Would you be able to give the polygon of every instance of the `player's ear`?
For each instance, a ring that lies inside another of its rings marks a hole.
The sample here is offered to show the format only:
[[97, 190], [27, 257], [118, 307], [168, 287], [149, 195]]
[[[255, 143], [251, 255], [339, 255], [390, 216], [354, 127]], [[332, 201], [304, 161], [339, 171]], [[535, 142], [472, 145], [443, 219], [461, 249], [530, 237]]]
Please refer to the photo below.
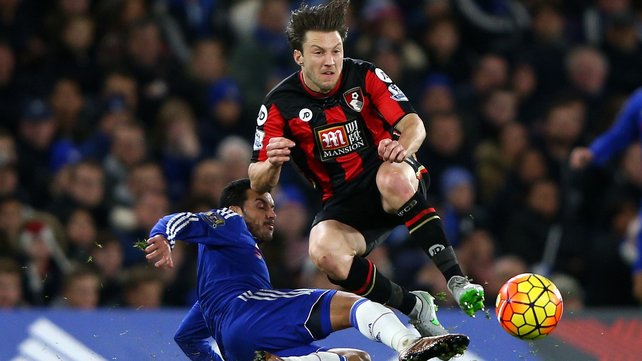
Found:
[[293, 58], [295, 62], [299, 65], [303, 65], [303, 55], [301, 51], [295, 49], [293, 52]]
[[229, 209], [242, 216], [244, 216], [244, 213], [242, 207], [237, 206], [233, 205], [228, 207]]

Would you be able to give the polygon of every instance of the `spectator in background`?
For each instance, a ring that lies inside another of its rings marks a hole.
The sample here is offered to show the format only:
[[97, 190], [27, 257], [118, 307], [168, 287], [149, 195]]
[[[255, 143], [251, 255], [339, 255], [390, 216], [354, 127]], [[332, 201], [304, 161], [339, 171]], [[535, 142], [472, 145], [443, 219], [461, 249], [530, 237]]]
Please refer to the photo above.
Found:
[[595, 48], [584, 46], [576, 46], [569, 51], [565, 60], [565, 69], [569, 83], [568, 92], [575, 95], [579, 96], [586, 106], [586, 113], [587, 121], [586, 128], [589, 132], [593, 131], [596, 123], [604, 114], [604, 105], [603, 98], [607, 90], [607, 82], [610, 71], [610, 66], [606, 58], [602, 52]]
[[541, 132], [536, 139], [536, 144], [544, 155], [546, 160], [549, 174], [555, 181], [560, 182], [562, 179], [564, 167], [573, 148], [582, 142], [583, 138], [583, 132], [586, 126], [586, 116], [587, 110], [584, 103], [578, 98], [562, 99], [550, 105], [545, 115], [541, 129]]
[[9, 43], [0, 39], [0, 118], [2, 126], [13, 132], [17, 126], [20, 115], [20, 104], [22, 92], [18, 83], [18, 78], [16, 74], [16, 53]]
[[127, 176], [126, 187], [118, 189], [112, 202], [113, 202], [112, 211], [118, 211], [119, 207], [130, 208], [134, 205], [135, 201], [147, 191], [165, 193], [167, 192], [167, 182], [161, 166], [158, 162], [148, 161], [143, 161], [133, 167]]
[[122, 301], [122, 290], [125, 274], [125, 270], [123, 266], [124, 256], [122, 246], [120, 242], [113, 233], [102, 229], [97, 236], [97, 242], [92, 249], [90, 258], [98, 271], [101, 279], [100, 296], [101, 305], [104, 306], [116, 307], [121, 305]]
[[97, 121], [86, 140], [79, 146], [83, 158], [90, 158], [102, 162], [106, 158], [110, 151], [116, 129], [120, 127], [134, 123], [134, 115], [132, 110], [129, 106], [125, 97], [119, 94], [115, 94], [109, 96], [103, 100], [100, 106], [100, 110], [97, 116]]
[[480, 52], [487, 51], [500, 52], [508, 55], [517, 48], [524, 38], [524, 34], [530, 24], [530, 16], [524, 4], [518, 1], [504, 0], [495, 1], [491, 3], [481, 0], [454, 0], [451, 5], [461, 26], [463, 34], [462, 38], [466, 40], [466, 47]]
[[[493, 90], [508, 86], [509, 74], [509, 63], [505, 57], [497, 54], [488, 53], [480, 56], [476, 63], [472, 65], [472, 70], [470, 78], [470, 84], [465, 83], [458, 88], [456, 96], [459, 101], [459, 108], [463, 115], [464, 120], [479, 119], [483, 101]], [[468, 121], [465, 123], [469, 126], [475, 125], [476, 121]]]
[[49, 99], [51, 106], [52, 112], [59, 126], [59, 134], [74, 143], [78, 143], [88, 136], [89, 129], [90, 125], [88, 121], [85, 107], [86, 99], [78, 82], [72, 78], [59, 78], [54, 84]]
[[[564, 68], [565, 57], [569, 47], [565, 31], [565, 20], [561, 6], [553, 1], [543, 1], [532, 8], [532, 19], [529, 36], [529, 41], [522, 44], [520, 49], [518, 62], [528, 64], [532, 69], [537, 80], [537, 88], [533, 95], [536, 103], [540, 104], [552, 94], [559, 92], [566, 84], [566, 76]], [[534, 108], [535, 113], [542, 113]]]
[[164, 100], [168, 97], [170, 89], [170, 76], [178, 71], [174, 56], [166, 51], [166, 45], [157, 23], [151, 19], [145, 18], [136, 20], [129, 28], [127, 42], [127, 58], [126, 65], [133, 75], [139, 87], [139, 117], [146, 126], [152, 126], [158, 109]]
[[223, 41], [217, 38], [212, 38], [208, 37], [199, 39], [192, 44], [190, 57], [180, 77], [173, 82], [177, 95], [189, 102], [190, 105], [198, 119], [209, 117], [211, 113], [208, 100], [208, 87], [226, 76], [228, 66], [227, 55], [227, 49]]
[[24, 223], [19, 236], [21, 265], [27, 282], [25, 296], [29, 303], [36, 306], [47, 306], [57, 296], [60, 290], [60, 283], [67, 272], [71, 269], [71, 265], [65, 255], [65, 250], [60, 238], [56, 237], [53, 228], [48, 222], [41, 219], [34, 219]]
[[139, 85], [134, 77], [131, 73], [124, 71], [112, 71], [106, 73], [102, 86], [100, 97], [104, 104], [109, 104], [108, 100], [112, 97], [123, 97], [125, 106], [121, 108], [129, 109], [133, 114], [137, 114], [139, 101]]
[[2, 240], [2, 244], [0, 248], [2, 255], [9, 256], [17, 256], [19, 249], [19, 238], [22, 224], [30, 214], [32, 211], [27, 204], [23, 203], [18, 197], [7, 196], [0, 199], [0, 240]]
[[[365, 4], [362, 13], [364, 33], [359, 38], [356, 44], [356, 48], [357, 56], [364, 59], [368, 59], [383, 68], [382, 64], [375, 61], [371, 54], [375, 53], [381, 42], [395, 48], [399, 56], [401, 68], [411, 72], [425, 69], [429, 64], [425, 54], [416, 42], [406, 34], [406, 28], [404, 25], [404, 16], [395, 2], [380, 1], [378, 2], [369, 2]], [[395, 77], [389, 74], [392, 79], [398, 79], [400, 82], [404, 77]], [[404, 89], [403, 83], [397, 83]]]
[[458, 85], [462, 84], [468, 81], [471, 69], [470, 59], [472, 58], [472, 54], [467, 51], [461, 45], [460, 31], [455, 19], [448, 15], [431, 19], [426, 27], [422, 29], [422, 45], [425, 52], [427, 53], [429, 66], [431, 71], [445, 74], [452, 79]]
[[421, 93], [418, 109], [422, 116], [429, 122], [436, 114], [454, 112], [455, 110], [456, 102], [453, 91], [453, 85], [448, 75], [441, 73], [431, 73], [425, 79]]
[[149, 310], [161, 307], [163, 303], [163, 296], [164, 284], [159, 274], [152, 269], [148, 268], [144, 265], [139, 265], [129, 269], [123, 286], [123, 306], [138, 309], [145, 309]]
[[52, 302], [52, 307], [57, 307], [70, 308], [84, 310], [92, 310], [97, 308], [100, 303], [100, 277], [94, 268], [81, 264], [74, 267], [63, 279], [61, 287], [60, 296]]
[[[516, 275], [528, 272], [529, 270], [527, 265], [523, 259], [515, 255], [508, 254], [497, 256], [493, 264], [492, 272], [487, 284], [485, 286], [489, 294], [497, 295], [500, 289], [506, 281]], [[487, 300], [490, 305], [494, 306], [495, 300]]]
[[97, 227], [91, 211], [79, 207], [72, 211], [65, 223], [65, 233], [68, 245], [66, 253], [69, 259], [81, 263], [85, 263], [91, 261], [91, 252], [97, 240]]
[[148, 233], [151, 228], [162, 215], [170, 211], [170, 203], [168, 197], [163, 193], [147, 191], [137, 198], [132, 209], [133, 213], [131, 215], [133, 221], [114, 224], [114, 231], [121, 243], [124, 254], [124, 265], [128, 267], [145, 262], [144, 253], [134, 247], [135, 242], [146, 239]]
[[132, 169], [138, 164], [146, 160], [148, 155], [148, 142], [144, 127], [140, 124], [134, 123], [128, 123], [114, 128], [109, 154], [104, 158], [103, 165], [106, 178], [108, 192], [110, 196], [123, 192], [123, 188], [127, 188], [127, 178]]
[[176, 201], [180, 200], [187, 190], [189, 181], [189, 177], [195, 165], [204, 154], [204, 148], [199, 138], [195, 116], [187, 102], [176, 98], [169, 98], [159, 109], [156, 125], [156, 140], [155, 148], [158, 152], [155, 158], [160, 162], [167, 185], [167, 190], [171, 200]]
[[[493, 270], [495, 263], [496, 242], [491, 233], [482, 228], [475, 228], [464, 234], [463, 234], [457, 250], [457, 254], [463, 267], [473, 280], [486, 285], [488, 284], [493, 276]], [[495, 300], [488, 300], [487, 303], [491, 304]]]
[[284, 28], [290, 12], [288, 0], [265, 0], [257, 3], [259, 8], [254, 21], [249, 24], [250, 29], [249, 34], [240, 34], [240, 38], [231, 49], [229, 61], [230, 67], [230, 75], [239, 82], [239, 86], [244, 97], [246, 106], [250, 109], [258, 109], [265, 95], [266, 85], [274, 69], [292, 71], [290, 48], [283, 34]]
[[88, 210], [99, 226], [107, 225], [110, 205], [106, 196], [105, 173], [99, 163], [91, 160], [85, 160], [78, 163], [68, 166], [69, 177], [67, 183], [63, 185], [62, 193], [52, 201], [48, 208], [51, 213], [55, 215], [61, 220], [67, 220], [70, 216], [78, 207], [82, 207]]
[[226, 166], [222, 160], [215, 158], [207, 158], [200, 161], [195, 167], [191, 175], [191, 181], [190, 190], [186, 200], [195, 199], [201, 199], [212, 205], [209, 209], [216, 208], [219, 203], [219, 197], [227, 181]]
[[243, 102], [240, 90], [236, 82], [230, 78], [223, 78], [210, 84], [206, 90], [208, 112], [206, 117], [202, 118], [199, 123], [199, 133], [202, 142], [206, 148], [204, 151], [212, 156], [225, 137], [232, 135], [242, 136], [245, 139], [249, 139], [253, 133], [254, 122], [248, 122], [243, 116]]
[[500, 240], [500, 251], [504, 254], [514, 254], [525, 260], [529, 268], [534, 272], [546, 275], [554, 271], [564, 272], [573, 275], [580, 275], [583, 269], [586, 249], [581, 243], [587, 236], [571, 224], [564, 222], [560, 209], [559, 184], [549, 179], [541, 179], [531, 184], [525, 196], [525, 207], [514, 210], [513, 215], [504, 220], [505, 226], [503, 236]]
[[479, 182], [478, 190], [480, 203], [484, 205], [490, 204], [507, 182], [511, 172], [517, 165], [517, 161], [530, 145], [530, 139], [529, 134], [525, 126], [517, 122], [511, 122], [502, 126], [497, 137], [485, 140], [476, 146], [474, 155], [476, 160], [475, 175]]
[[247, 171], [252, 154], [252, 147], [246, 139], [238, 136], [231, 135], [222, 140], [218, 146], [216, 151], [216, 155], [224, 164], [226, 168], [225, 174], [227, 183], [231, 180], [247, 177]]
[[[448, 113], [435, 114], [427, 125], [427, 133], [428, 135], [423, 147], [419, 149], [418, 154], [419, 161], [430, 162], [429, 171], [432, 177], [440, 177], [447, 168], [453, 166], [462, 166], [470, 169], [472, 157], [469, 150], [466, 145], [464, 130], [461, 122], [461, 118], [455, 113], [452, 112]], [[429, 194], [439, 197], [441, 193], [440, 182], [433, 182], [428, 190]]]
[[49, 105], [44, 100], [36, 98], [25, 101], [20, 121], [18, 125], [17, 151], [19, 176], [28, 192], [31, 196], [30, 201], [35, 207], [43, 207], [50, 201], [49, 188], [53, 175], [51, 171], [50, 156], [58, 128]]
[[481, 112], [480, 125], [477, 134], [477, 138], [474, 144], [478, 144], [483, 139], [497, 139], [503, 127], [509, 123], [517, 121], [518, 107], [519, 106], [517, 97], [514, 91], [509, 88], [497, 88], [490, 91], [482, 102], [480, 112]]
[[471, 171], [465, 168], [454, 166], [445, 169], [440, 178], [441, 202], [440, 212], [445, 234], [455, 249], [457, 248], [465, 235], [473, 231], [477, 226], [484, 225], [486, 216], [484, 212], [476, 203], [476, 182]]
[[608, 85], [610, 89], [618, 89], [619, 91], [627, 94], [632, 92], [642, 84], [642, 74], [638, 71], [638, 66], [642, 61], [642, 47], [638, 33], [636, 16], [632, 12], [612, 13], [607, 19], [605, 41], [601, 48], [611, 68], [619, 71], [609, 71]]
[[99, 81], [100, 72], [96, 72], [97, 65], [95, 54], [95, 23], [93, 18], [87, 14], [69, 16], [64, 18], [64, 22], [61, 29], [56, 31], [57, 38], [54, 43], [58, 46], [53, 51], [51, 66], [51, 72], [55, 78], [67, 77], [76, 81], [83, 92], [96, 92]]
[[23, 297], [22, 273], [19, 264], [14, 260], [3, 256], [0, 260], [0, 310], [14, 309], [24, 307], [27, 305]]

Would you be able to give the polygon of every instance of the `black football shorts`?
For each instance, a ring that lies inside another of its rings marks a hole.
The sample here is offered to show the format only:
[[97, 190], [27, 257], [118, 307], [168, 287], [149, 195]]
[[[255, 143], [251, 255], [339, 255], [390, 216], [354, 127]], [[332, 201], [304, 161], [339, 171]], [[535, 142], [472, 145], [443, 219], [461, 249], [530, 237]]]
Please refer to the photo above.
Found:
[[[316, 215], [312, 225], [313, 226], [324, 220], [335, 220], [353, 227], [363, 235], [366, 241], [366, 251], [363, 257], [371, 252], [373, 248], [385, 240], [396, 226], [404, 224], [402, 218], [396, 215], [385, 212], [382, 205], [381, 195], [376, 184], [376, 170], [361, 179], [359, 185], [348, 192], [339, 192], [335, 194], [323, 204], [322, 208]], [[412, 166], [419, 179], [419, 191], [425, 198], [429, 183], [429, 176], [424, 167], [414, 159], [409, 158], [405, 161]]]

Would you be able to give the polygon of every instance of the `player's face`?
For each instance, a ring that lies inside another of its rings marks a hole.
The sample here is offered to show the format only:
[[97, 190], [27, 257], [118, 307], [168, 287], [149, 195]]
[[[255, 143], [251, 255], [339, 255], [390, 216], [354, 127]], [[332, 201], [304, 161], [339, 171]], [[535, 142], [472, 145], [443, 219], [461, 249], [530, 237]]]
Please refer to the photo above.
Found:
[[321, 93], [328, 93], [334, 88], [338, 81], [342, 70], [343, 60], [344, 55], [342, 39], [337, 31], [332, 32], [308, 31], [306, 34], [302, 53], [295, 52], [295, 59], [302, 69], [304, 82], [311, 90]]
[[248, 197], [244, 204], [242, 209], [244, 219], [251, 233], [261, 242], [270, 241], [273, 236], [274, 227], [276, 215], [275, 210], [274, 201], [270, 193], [266, 193], [260, 194], [250, 189], [247, 192]]

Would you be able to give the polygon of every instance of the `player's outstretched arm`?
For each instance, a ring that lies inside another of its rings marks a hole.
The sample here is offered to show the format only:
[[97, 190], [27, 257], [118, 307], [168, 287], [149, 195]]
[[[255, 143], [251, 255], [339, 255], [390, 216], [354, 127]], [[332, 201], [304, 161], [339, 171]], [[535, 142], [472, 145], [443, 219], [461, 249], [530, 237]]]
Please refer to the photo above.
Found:
[[278, 183], [282, 165], [286, 162], [290, 160], [291, 148], [296, 145], [292, 140], [282, 137], [275, 137], [270, 139], [266, 147], [266, 151], [267, 159], [260, 162], [251, 163], [248, 170], [248, 174], [250, 179], [252, 188], [259, 193], [263, 193], [271, 191]]

